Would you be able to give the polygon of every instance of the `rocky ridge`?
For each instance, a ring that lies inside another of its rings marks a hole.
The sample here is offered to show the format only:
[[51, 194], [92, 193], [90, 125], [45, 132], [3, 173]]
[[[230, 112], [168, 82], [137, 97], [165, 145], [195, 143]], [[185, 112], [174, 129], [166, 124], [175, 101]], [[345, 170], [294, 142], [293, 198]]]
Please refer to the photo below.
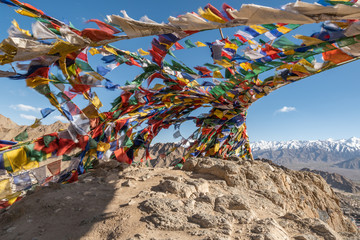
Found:
[[360, 239], [358, 229], [349, 219], [344, 216], [339, 206], [339, 200], [333, 191], [319, 175], [309, 172], [293, 171], [265, 161], [247, 161], [236, 158], [228, 160], [209, 158], [194, 158], [185, 162], [182, 171], [169, 168], [147, 168], [128, 166], [123, 170], [124, 166], [116, 162], [103, 163], [94, 171], [81, 176], [79, 182], [65, 185], [55, 183], [49, 187], [39, 188], [0, 216], [0, 235], [6, 239], [54, 239], [60, 236], [64, 239], [126, 239], [130, 240], [151, 239], [257, 239], [262, 240], [289, 239], [304, 240], [319, 239], [334, 240], [338, 239], [353, 240]]
[[335, 173], [331, 173], [323, 171], [317, 170], [312, 170], [308, 168], [304, 168], [299, 171], [308, 171], [313, 173], [318, 174], [325, 179], [326, 182], [332, 187], [348, 193], [360, 193], [360, 185], [357, 184], [339, 174]]
[[333, 164], [336, 166], [341, 168], [352, 169], [356, 169], [360, 170], [360, 157], [355, 158], [344, 161], [340, 162], [341, 163]]
[[14, 139], [17, 135], [26, 130], [28, 134], [28, 140], [34, 139], [50, 133], [57, 132], [61, 129], [67, 129], [68, 125], [67, 123], [64, 123], [60, 121], [56, 121], [55, 123], [48, 125], [41, 125], [35, 128], [31, 128], [30, 126], [20, 125], [17, 124], [10, 119], [0, 114], [0, 139], [3, 140], [10, 140]]

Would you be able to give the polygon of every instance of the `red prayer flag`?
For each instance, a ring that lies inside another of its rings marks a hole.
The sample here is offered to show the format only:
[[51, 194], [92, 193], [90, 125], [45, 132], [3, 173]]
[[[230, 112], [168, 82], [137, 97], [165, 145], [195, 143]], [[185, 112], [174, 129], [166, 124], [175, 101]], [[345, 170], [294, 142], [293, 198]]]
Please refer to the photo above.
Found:
[[219, 10], [210, 4], [207, 4], [205, 8], [205, 9], [209, 9], [211, 12], [225, 21], [228, 22], [228, 19], [227, 19], [223, 16]]
[[122, 162], [124, 162], [130, 164], [132, 162], [130, 158], [127, 155], [126, 150], [125, 152], [124, 148], [119, 148], [119, 149], [114, 151], [114, 153], [116, 157], [117, 161]]
[[57, 154], [59, 156], [63, 155], [67, 152], [71, 150], [72, 150], [73, 147], [76, 146], [75, 142], [70, 139], [60, 138], [58, 142], [58, 146], [59, 146]]
[[175, 44], [175, 49], [178, 50], [184, 49], [183, 45], [182, 47], [177, 41]]
[[97, 19], [91, 19], [85, 22], [87, 23], [92, 22], [96, 23], [101, 30], [106, 32], [110, 34], [113, 34], [120, 33], [120, 31], [114, 27]]
[[98, 41], [107, 40], [115, 38], [116, 37], [111, 34], [102, 30], [86, 28], [87, 29], [82, 30], [81, 32], [81, 36], [86, 37], [93, 41], [98, 42]]
[[225, 2], [222, 6], [224, 12], [226, 13], [228, 18], [232, 20], [234, 19], [228, 12], [227, 10], [234, 10], [234, 8], [233, 8], [227, 4]]
[[56, 175], [60, 174], [61, 168], [61, 160], [57, 160], [57, 161], [51, 163], [47, 165], [48, 170], [50, 171], [53, 176]]

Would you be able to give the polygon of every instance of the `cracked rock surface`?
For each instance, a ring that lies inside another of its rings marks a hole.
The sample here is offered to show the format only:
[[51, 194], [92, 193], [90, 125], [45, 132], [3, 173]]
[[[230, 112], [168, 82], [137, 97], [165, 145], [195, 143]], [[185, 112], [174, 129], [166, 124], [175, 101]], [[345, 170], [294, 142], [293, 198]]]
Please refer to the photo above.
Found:
[[336, 239], [355, 240], [360, 239], [360, 234], [354, 224], [344, 216], [339, 206], [339, 199], [322, 178], [313, 173], [294, 171], [266, 162], [256, 161], [252, 162], [239, 159], [233, 161], [211, 158], [196, 158], [187, 160], [182, 170], [174, 170], [170, 168], [153, 168], [129, 167], [123, 169], [118, 162], [103, 164], [95, 171], [82, 175], [78, 183], [63, 185], [56, 185], [40, 188], [0, 215], [0, 234], [3, 239], [127, 239], [131, 240], [152, 239], [243, 239], [275, 240], [296, 239], [294, 240]]

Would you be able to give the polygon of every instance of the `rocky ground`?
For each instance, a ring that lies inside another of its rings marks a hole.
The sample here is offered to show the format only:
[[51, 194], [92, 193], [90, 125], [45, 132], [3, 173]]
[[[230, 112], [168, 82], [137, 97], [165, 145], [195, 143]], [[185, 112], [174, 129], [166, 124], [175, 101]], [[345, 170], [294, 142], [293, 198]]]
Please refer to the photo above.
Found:
[[251, 162], [235, 158], [231, 161], [208, 158], [189, 159], [184, 165], [183, 170], [164, 168], [124, 167], [117, 162], [101, 163], [98, 168], [81, 176], [78, 182], [66, 185], [54, 184], [48, 187], [38, 188], [22, 200], [0, 215], [0, 239], [129, 239], [133, 240], [148, 239], [255, 239], [263, 240], [288, 239], [304, 240], [323, 239], [342, 239], [351, 240], [360, 239], [358, 229], [341, 211], [339, 198], [321, 176], [308, 172], [293, 171], [267, 162], [257, 161]]
[[340, 200], [340, 204], [341, 208], [346, 216], [352, 219], [358, 227], [359, 229], [360, 227], [360, 194], [348, 193], [343, 191], [335, 190], [336, 191], [336, 195], [338, 196]]

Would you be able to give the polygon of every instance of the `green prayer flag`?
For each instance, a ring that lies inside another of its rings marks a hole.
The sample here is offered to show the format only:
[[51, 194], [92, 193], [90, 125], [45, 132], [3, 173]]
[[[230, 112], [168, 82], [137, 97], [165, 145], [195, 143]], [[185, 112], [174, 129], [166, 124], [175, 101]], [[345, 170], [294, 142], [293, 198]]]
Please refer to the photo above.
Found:
[[89, 149], [96, 149], [97, 147], [98, 142], [92, 138], [89, 138]]
[[231, 39], [230, 41], [240, 47], [241, 46], [245, 44], [240, 41], [236, 39]]
[[72, 158], [69, 156], [65, 154], [64, 153], [62, 161], [71, 161]]
[[24, 147], [27, 157], [30, 161], [38, 161], [38, 162], [42, 161], [46, 159], [46, 153], [44, 152], [38, 151], [34, 149], [35, 144], [33, 143], [31, 144], [29, 144]]
[[57, 138], [55, 136], [45, 135], [43, 138], [44, 143], [46, 147], [49, 147], [49, 144], [55, 139]]
[[262, 24], [261, 26], [269, 30], [272, 30], [277, 28], [278, 27], [274, 24]]
[[176, 57], [170, 49], [169, 48], [168, 53], [169, 55], [175, 58], [176, 58]]
[[215, 65], [207, 63], [203, 64], [208, 67], [213, 71], [217, 71], [223, 69], [222, 67]]
[[23, 141], [27, 139], [28, 138], [28, 134], [26, 128], [25, 131], [24, 131], [19, 134], [14, 138], [16, 142], [17, 141]]
[[129, 149], [132, 145], [133, 147], [133, 143], [130, 138], [127, 138], [126, 140], [125, 147], [129, 147]]
[[190, 40], [191, 39], [187, 39], [185, 42], [185, 47], [189, 49], [190, 48], [194, 48], [197, 46], [193, 44]]
[[75, 62], [77, 66], [78, 67], [83, 71], [87, 72], [91, 72], [94, 71], [90, 65], [84, 61], [77, 59], [76, 58]]
[[279, 38], [272, 44], [273, 47], [278, 48], [282, 48], [287, 50], [288, 49], [293, 49], [299, 47], [300, 47], [300, 46], [292, 42], [288, 39], [285, 37], [283, 36]]
[[301, 26], [301, 24], [287, 24], [286, 27], [292, 29], [293, 30]]

